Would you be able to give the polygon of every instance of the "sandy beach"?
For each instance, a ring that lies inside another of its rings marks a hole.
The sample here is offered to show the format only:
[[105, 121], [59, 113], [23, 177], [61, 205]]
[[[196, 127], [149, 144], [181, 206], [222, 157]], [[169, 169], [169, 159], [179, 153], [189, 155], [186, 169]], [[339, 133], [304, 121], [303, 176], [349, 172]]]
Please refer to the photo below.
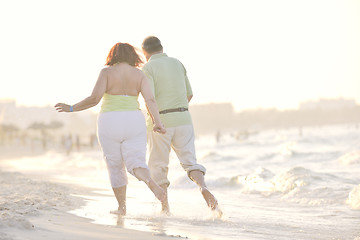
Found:
[[[92, 223], [90, 219], [80, 217], [68, 212], [79, 208], [86, 203], [83, 198], [75, 196], [80, 194], [89, 195], [94, 194], [92, 189], [62, 183], [60, 184], [52, 181], [48, 181], [47, 177], [38, 173], [34, 174], [22, 173], [9, 168], [5, 169], [0, 165], [0, 239], [3, 240], [40, 240], [44, 239], [59, 240], [77, 240], [84, 239], [88, 240], [107, 239], [165, 239], [173, 239], [177, 237], [125, 229], [120, 226], [111, 226], [96, 224]], [[2, 147], [1, 152], [0, 161], [19, 158], [22, 155], [30, 155], [36, 158], [36, 155], [42, 155], [41, 150], [30, 152], [25, 149], [19, 149], [15, 152], [13, 148], [6, 148]]]

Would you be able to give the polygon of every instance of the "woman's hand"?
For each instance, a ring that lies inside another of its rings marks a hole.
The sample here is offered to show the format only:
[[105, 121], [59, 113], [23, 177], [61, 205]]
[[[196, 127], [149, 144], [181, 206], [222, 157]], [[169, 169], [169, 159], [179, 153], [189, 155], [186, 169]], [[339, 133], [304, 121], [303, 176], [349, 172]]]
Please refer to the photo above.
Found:
[[70, 112], [70, 105], [62, 103], [58, 103], [54, 106], [55, 108], [58, 112]]
[[153, 126], [153, 131], [156, 132], [163, 134], [167, 133], [166, 132], [166, 130], [163, 124], [161, 123], [159, 124], [155, 124], [154, 128]]

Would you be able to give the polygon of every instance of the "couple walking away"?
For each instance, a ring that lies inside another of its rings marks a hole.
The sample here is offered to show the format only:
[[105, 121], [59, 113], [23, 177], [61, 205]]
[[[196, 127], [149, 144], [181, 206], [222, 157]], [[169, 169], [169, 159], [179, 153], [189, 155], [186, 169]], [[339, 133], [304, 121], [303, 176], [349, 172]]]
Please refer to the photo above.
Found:
[[[194, 133], [191, 117], [187, 106], [193, 95], [189, 81], [187, 77], [186, 70], [180, 61], [165, 54], [160, 40], [156, 37], [150, 36], [145, 39], [142, 44], [142, 49], [147, 61], [143, 66], [142, 71], [138, 68], [144, 63], [133, 47], [127, 43], [117, 43], [111, 49], [106, 60], [106, 67], [101, 70], [97, 81], [91, 95], [78, 103], [71, 105], [58, 103], [54, 106], [58, 112], [70, 112], [81, 111], [97, 105], [103, 99], [98, 121], [98, 137], [106, 162], [112, 188], [118, 203], [118, 214], [126, 215], [126, 187], [128, 182], [126, 170], [140, 180], [144, 182], [162, 204], [162, 212], [170, 213], [167, 189], [170, 183], [167, 177], [171, 146], [176, 153], [181, 165], [187, 173], [188, 177], [198, 185], [201, 193], [210, 208], [221, 213], [216, 199], [206, 186], [204, 178], [206, 170], [203, 166], [197, 163], [195, 152]], [[145, 125], [145, 117], [140, 110], [138, 100], [139, 92], [143, 96], [149, 115]], [[146, 148], [147, 140], [149, 149], [149, 161], [146, 165]]]

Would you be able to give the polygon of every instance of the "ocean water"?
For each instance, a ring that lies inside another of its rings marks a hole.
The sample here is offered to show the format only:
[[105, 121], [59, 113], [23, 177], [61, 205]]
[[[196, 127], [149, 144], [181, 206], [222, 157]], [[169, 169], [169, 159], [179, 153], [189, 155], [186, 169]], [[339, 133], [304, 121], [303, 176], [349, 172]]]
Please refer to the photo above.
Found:
[[206, 181], [209, 188], [217, 198], [224, 214], [220, 219], [208, 209], [196, 185], [188, 179], [173, 152], [171, 154], [169, 174], [170, 181], [169, 196], [171, 215], [167, 216], [160, 214], [160, 204], [142, 182], [138, 181], [130, 175], [127, 196], [127, 216], [123, 217], [109, 213], [118, 207], [110, 187], [106, 168], [100, 151], [90, 151], [74, 152], [67, 156], [61, 153], [50, 152], [42, 156], [20, 159], [1, 164], [24, 171], [41, 174], [45, 173], [56, 181], [96, 189], [88, 194], [74, 194], [85, 199], [85, 205], [71, 213], [92, 219], [95, 224], [115, 225], [120, 227], [152, 232], [159, 235], [165, 234], [179, 237], [202, 240], [277, 239], [343, 239], [360, 240], [360, 129], [353, 125], [334, 125], [303, 128], [301, 133], [296, 129], [270, 130], [250, 134], [247, 138], [237, 139], [230, 134], [224, 134], [219, 143], [213, 135], [201, 136], [196, 139], [197, 160], [207, 168]]

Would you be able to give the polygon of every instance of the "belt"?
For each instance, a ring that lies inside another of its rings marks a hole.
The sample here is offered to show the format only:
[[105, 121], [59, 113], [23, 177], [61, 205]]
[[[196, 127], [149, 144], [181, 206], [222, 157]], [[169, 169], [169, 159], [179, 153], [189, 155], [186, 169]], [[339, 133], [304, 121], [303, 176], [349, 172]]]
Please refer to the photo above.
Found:
[[158, 113], [163, 114], [174, 112], [181, 112], [188, 111], [188, 108], [181, 107], [179, 108], [169, 109], [163, 110]]

